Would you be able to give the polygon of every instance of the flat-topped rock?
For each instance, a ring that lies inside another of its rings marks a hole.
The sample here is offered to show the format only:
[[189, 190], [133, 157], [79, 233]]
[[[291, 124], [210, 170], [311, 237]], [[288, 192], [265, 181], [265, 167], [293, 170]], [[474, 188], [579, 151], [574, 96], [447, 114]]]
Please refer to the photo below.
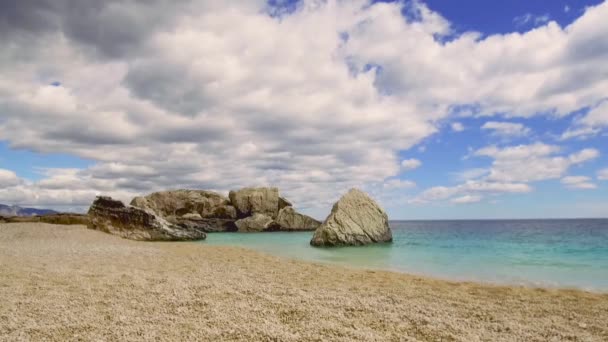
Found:
[[[278, 214], [280, 201], [278, 188], [274, 187], [267, 187], [251, 188], [251, 187], [229, 192], [229, 198], [231, 203], [236, 209], [237, 215], [240, 219], [257, 213], [266, 215], [274, 219]], [[283, 199], [281, 205], [286, 206], [290, 203]]]
[[100, 196], [95, 199], [88, 212], [89, 220], [88, 228], [102, 231], [129, 239], [135, 240], [162, 241], [199, 240], [206, 238], [206, 233], [201, 229], [195, 227], [181, 226], [171, 223], [154, 213], [153, 211], [132, 206], [126, 206], [120, 201], [107, 197]]
[[199, 190], [190, 190], [182, 189], [157, 192], [141, 197], [135, 197], [131, 202], [132, 206], [151, 211], [164, 218], [168, 221], [175, 224], [184, 224], [195, 227], [198, 226], [208, 231], [226, 231], [230, 225], [225, 222], [232, 220], [233, 222], [237, 217], [235, 208], [230, 203], [229, 199], [213, 191]]
[[282, 231], [311, 231], [317, 229], [320, 225], [322, 223], [306, 215], [301, 214], [295, 211], [291, 206], [287, 206], [280, 210], [277, 216], [276, 223], [280, 226]]
[[352, 189], [335, 203], [330, 214], [326, 219], [316, 230], [310, 243], [314, 246], [355, 246], [381, 242], [392, 242], [392, 234], [388, 224], [388, 216], [378, 204], [365, 193], [356, 189]]
[[165, 217], [175, 216], [180, 217], [191, 214], [197, 214], [204, 218], [215, 218], [232, 219], [236, 218], [236, 211], [230, 204], [229, 199], [213, 191], [180, 189], [156, 192], [142, 197], [136, 197], [131, 201], [131, 205], [143, 209], [151, 209], [156, 213]]

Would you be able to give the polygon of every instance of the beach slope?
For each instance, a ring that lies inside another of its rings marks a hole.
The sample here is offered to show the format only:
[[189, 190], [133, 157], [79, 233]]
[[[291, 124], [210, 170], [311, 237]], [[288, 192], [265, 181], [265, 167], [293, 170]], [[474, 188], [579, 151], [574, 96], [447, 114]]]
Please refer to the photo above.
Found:
[[277, 341], [516, 341], [608, 341], [608, 295], [572, 290], [537, 289], [448, 282], [383, 271], [360, 270], [277, 258], [240, 248], [209, 246], [193, 243], [131, 241], [80, 226], [63, 226], [38, 223], [0, 223], [0, 341], [30, 340], [210, 340]]

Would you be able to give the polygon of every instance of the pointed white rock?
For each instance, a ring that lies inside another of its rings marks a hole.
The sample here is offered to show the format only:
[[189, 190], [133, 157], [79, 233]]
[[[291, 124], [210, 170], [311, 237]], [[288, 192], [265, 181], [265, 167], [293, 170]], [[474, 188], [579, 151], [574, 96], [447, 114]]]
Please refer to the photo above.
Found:
[[314, 246], [354, 246], [382, 242], [392, 242], [392, 234], [388, 224], [388, 216], [378, 204], [365, 193], [357, 189], [352, 189], [335, 203], [330, 214], [322, 224], [316, 230], [310, 243]]

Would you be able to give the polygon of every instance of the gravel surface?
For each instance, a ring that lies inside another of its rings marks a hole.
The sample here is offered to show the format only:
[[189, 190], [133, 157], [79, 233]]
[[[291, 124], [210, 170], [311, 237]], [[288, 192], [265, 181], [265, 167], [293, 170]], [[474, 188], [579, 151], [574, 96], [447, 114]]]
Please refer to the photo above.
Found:
[[355, 269], [277, 258], [241, 248], [210, 246], [192, 243], [156, 242], [134, 242], [79, 226], [62, 226], [37, 223], [0, 224], [0, 341], [45, 340], [126, 341], [130, 340], [293, 341], [608, 341], [608, 295], [572, 290], [538, 289], [449, 282], [391, 272]]

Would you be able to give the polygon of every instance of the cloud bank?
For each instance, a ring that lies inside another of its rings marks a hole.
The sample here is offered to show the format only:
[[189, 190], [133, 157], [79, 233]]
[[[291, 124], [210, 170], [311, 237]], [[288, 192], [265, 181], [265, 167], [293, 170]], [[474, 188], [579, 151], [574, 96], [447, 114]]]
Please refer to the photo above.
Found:
[[[11, 171], [0, 171], [0, 201], [34, 205], [86, 206], [98, 192], [126, 199], [135, 194], [175, 187], [207, 188], [222, 191], [246, 185], [275, 185], [304, 208], [325, 208], [351, 185], [372, 189], [413, 188], [408, 180], [395, 181], [414, 164], [402, 165], [399, 155], [440, 130], [457, 108], [470, 107], [477, 116], [529, 117], [537, 115], [563, 116], [582, 108], [593, 108], [579, 125], [604, 128], [608, 121], [603, 119], [608, 78], [607, 3], [590, 8], [568, 28], [551, 21], [525, 33], [484, 36], [475, 32], [455, 33], [447, 20], [418, 1], [370, 4], [366, 1], [303, 1], [290, 8], [269, 5], [264, 1], [122, 1], [51, 0], [0, 4], [0, 36], [4, 44], [0, 57], [0, 137], [14, 149], [67, 153], [94, 161], [92, 168], [46, 170], [43, 179], [36, 182], [16, 177]], [[507, 155], [517, 150], [487, 148], [476, 153], [496, 158], [488, 178], [446, 190], [463, 203], [479, 199], [468, 192], [523, 192], [531, 190], [525, 183], [539, 177], [524, 172], [520, 177], [506, 171], [516, 167]], [[565, 157], [552, 157], [555, 148], [538, 145], [534, 159], [549, 166], [542, 177], [558, 178], [571, 165], [590, 156], [587, 151]], [[444, 196], [433, 190], [419, 198]], [[453, 130], [460, 131], [465, 127], [452, 124]]]

